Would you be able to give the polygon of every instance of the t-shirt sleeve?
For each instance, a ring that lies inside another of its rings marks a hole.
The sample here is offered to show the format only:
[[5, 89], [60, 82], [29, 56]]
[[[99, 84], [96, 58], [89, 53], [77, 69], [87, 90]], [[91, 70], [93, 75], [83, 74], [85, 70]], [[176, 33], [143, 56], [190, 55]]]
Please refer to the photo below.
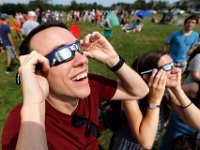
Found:
[[13, 150], [15, 149], [18, 137], [19, 130], [20, 126], [20, 115], [21, 105], [16, 106], [9, 114], [8, 117], [5, 122], [2, 133], [2, 150]]
[[109, 79], [99, 75], [93, 74], [89, 74], [89, 82], [92, 94], [98, 95], [97, 96], [99, 100], [99, 102], [102, 102], [106, 100], [110, 100], [114, 95], [116, 91], [117, 87], [117, 81], [115, 80]]

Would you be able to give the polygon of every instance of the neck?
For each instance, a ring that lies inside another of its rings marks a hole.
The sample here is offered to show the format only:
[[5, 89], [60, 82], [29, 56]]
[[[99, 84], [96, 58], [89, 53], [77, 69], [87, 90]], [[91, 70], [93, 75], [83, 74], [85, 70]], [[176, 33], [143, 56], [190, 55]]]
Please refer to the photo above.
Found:
[[190, 30], [184, 29], [183, 32], [185, 34], [191, 34], [192, 30]]
[[51, 106], [55, 108], [57, 110], [65, 114], [71, 115], [76, 108], [78, 104], [79, 100], [80, 99], [72, 99], [66, 98], [58, 99], [49, 95], [47, 98], [47, 100]]

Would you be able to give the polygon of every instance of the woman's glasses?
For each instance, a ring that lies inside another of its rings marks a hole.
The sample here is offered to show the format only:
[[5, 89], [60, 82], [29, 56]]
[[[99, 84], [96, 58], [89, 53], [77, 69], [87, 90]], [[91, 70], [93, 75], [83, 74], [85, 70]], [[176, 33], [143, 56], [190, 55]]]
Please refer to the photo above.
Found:
[[[169, 71], [173, 69], [174, 65], [174, 63], [172, 62], [169, 63], [162, 66], [157, 67], [156, 69], [160, 70], [163, 69], [165, 71]], [[152, 72], [153, 70], [154, 69], [149, 69], [151, 70], [144, 71], [139, 74], [143, 75], [141, 74], [147, 74]]]

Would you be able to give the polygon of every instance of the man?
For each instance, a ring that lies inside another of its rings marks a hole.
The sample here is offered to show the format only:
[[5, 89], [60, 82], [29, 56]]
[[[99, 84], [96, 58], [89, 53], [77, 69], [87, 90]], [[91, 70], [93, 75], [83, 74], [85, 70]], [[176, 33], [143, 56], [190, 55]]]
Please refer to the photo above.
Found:
[[18, 40], [22, 41], [23, 39], [23, 37], [21, 31], [21, 22], [19, 20], [19, 13], [15, 13], [17, 14], [13, 15], [13, 28], [16, 32], [16, 36]]
[[24, 37], [26, 37], [30, 32], [31, 31], [40, 24], [36, 21], [37, 14], [36, 16], [36, 13], [33, 11], [29, 11], [28, 14], [28, 19], [22, 26], [22, 27], [21, 31]]
[[[110, 44], [100, 33], [96, 32], [89, 34], [79, 43], [75, 37], [67, 30], [64, 24], [57, 22], [50, 22], [42, 24], [33, 30], [25, 39], [20, 47], [20, 51], [25, 55], [20, 57], [20, 65], [19, 72], [22, 84], [23, 98], [23, 104], [16, 107], [10, 114], [4, 126], [2, 138], [2, 148], [7, 150], [12, 149], [48, 149], [52, 150], [59, 149], [92, 149], [90, 150], [98, 149], [98, 107], [100, 102], [108, 99], [112, 100], [139, 99], [145, 96], [148, 92], [148, 88], [144, 82], [136, 72], [127, 66], [121, 58], [117, 54]], [[88, 74], [88, 61], [87, 56], [99, 62], [104, 64], [112, 70], [119, 77], [119, 81], [111, 80], [101, 76], [92, 74]]]
[[9, 15], [8, 15], [4, 13], [2, 13], [1, 16], [2, 24], [0, 26], [0, 35], [2, 43], [2, 46], [5, 47], [7, 54], [7, 64], [6, 73], [10, 73], [12, 71], [11, 67], [12, 59], [16, 57], [17, 59], [18, 57], [18, 56], [15, 50], [15, 45], [14, 45], [12, 37], [10, 28], [9, 27]]
[[192, 47], [197, 41], [198, 43], [199, 34], [193, 30], [198, 22], [196, 16], [190, 16], [184, 20], [184, 29], [182, 30], [177, 31], [170, 35], [166, 42], [163, 46], [163, 51], [167, 51], [168, 50], [168, 46], [170, 45], [169, 50], [169, 54], [172, 58], [176, 67], [181, 68], [183, 74], [184, 70], [185, 71], [187, 63], [187, 57], [192, 51]]

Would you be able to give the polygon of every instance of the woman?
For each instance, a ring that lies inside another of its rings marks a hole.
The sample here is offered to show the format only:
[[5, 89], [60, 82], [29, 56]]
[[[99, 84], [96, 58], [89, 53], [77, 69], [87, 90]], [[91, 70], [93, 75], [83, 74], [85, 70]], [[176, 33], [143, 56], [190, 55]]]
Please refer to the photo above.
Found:
[[[194, 139], [200, 139], [200, 132], [200, 128], [190, 125], [193, 127], [188, 126], [177, 114], [178, 113], [174, 112], [170, 120], [162, 143], [160, 149], [163, 150], [167, 148], [168, 149], [190, 149], [194, 149], [197, 144], [193, 142], [192, 146], [188, 141], [190, 139], [184, 140], [188, 142], [186, 143], [184, 142], [182, 136], [188, 136], [193, 137], [195, 138], [191, 140], [195, 141]], [[185, 83], [182, 88], [186, 94], [197, 108], [200, 108], [200, 47], [199, 47], [191, 54], [188, 67], [188, 75], [186, 78]], [[197, 122], [200, 115], [198, 112], [200, 111], [196, 110], [192, 113], [195, 115]], [[188, 146], [187, 147], [183, 147], [186, 146]], [[186, 145], [191, 145], [189, 146]]]
[[[200, 129], [200, 125], [194, 119], [194, 117], [191, 117], [192, 111], [197, 107], [192, 104], [183, 91], [181, 87], [181, 71], [173, 66], [173, 61], [169, 55], [164, 52], [160, 51], [151, 51], [146, 53], [141, 56], [133, 63], [132, 68], [136, 70], [148, 84], [150, 89], [150, 93], [142, 100], [141, 99], [139, 103], [127, 101], [122, 103], [122, 109], [126, 108], [124, 112], [126, 114], [127, 122], [122, 123], [122, 124], [118, 131], [115, 132], [112, 137], [109, 149], [111, 150], [140, 149], [151, 149], [154, 141], [158, 140], [160, 134], [165, 122], [168, 113], [167, 108], [169, 107], [165, 104], [169, 102], [172, 106], [185, 121], [188, 122], [194, 126], [198, 126]], [[158, 72], [154, 69], [152, 73], [152, 68], [157, 68]]]

